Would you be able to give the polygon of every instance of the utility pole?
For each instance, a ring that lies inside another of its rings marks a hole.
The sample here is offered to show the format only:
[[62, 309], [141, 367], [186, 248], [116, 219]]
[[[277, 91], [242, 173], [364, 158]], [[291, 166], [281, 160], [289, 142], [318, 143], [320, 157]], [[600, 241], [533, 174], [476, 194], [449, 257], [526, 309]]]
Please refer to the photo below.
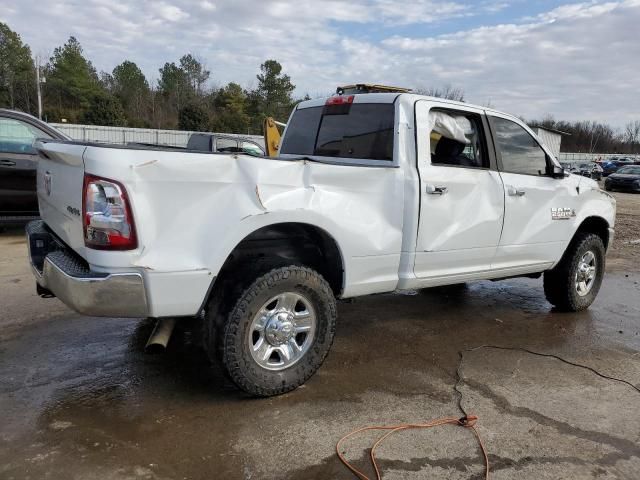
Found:
[[38, 112], [38, 117], [41, 121], [42, 117], [42, 99], [41, 90], [40, 69], [40, 65], [39, 58], [40, 57], [36, 56], [36, 72], [37, 90]]

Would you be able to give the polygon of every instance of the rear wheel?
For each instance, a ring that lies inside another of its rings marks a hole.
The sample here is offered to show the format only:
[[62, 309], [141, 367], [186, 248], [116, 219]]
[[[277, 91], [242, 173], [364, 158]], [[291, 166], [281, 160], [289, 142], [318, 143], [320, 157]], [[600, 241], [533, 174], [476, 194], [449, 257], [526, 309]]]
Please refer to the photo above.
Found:
[[288, 266], [274, 269], [261, 276], [239, 294], [237, 302], [230, 312], [221, 330], [208, 341], [217, 341], [216, 348], [223, 366], [231, 379], [241, 389], [255, 396], [272, 396], [295, 389], [313, 375], [321, 365], [329, 350], [334, 337], [336, 320], [336, 303], [331, 288], [321, 275], [306, 267]]
[[546, 299], [558, 309], [564, 311], [577, 311], [587, 309], [595, 299], [599, 291], [604, 274], [605, 262], [605, 248], [602, 240], [599, 236], [589, 233], [578, 233], [571, 243], [558, 265], [544, 274], [544, 288]]

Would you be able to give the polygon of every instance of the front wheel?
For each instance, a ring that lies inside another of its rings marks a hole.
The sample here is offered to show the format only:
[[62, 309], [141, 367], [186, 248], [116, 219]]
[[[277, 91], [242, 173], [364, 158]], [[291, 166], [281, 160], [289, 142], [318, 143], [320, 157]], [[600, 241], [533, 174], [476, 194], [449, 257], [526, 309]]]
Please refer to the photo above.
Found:
[[241, 293], [226, 322], [218, 346], [223, 366], [234, 383], [244, 391], [257, 396], [272, 396], [290, 391], [301, 385], [315, 373], [323, 362], [333, 341], [336, 323], [336, 302], [331, 288], [321, 275], [306, 267], [288, 266], [274, 269], [258, 278]]
[[602, 240], [599, 236], [589, 233], [579, 233], [572, 241], [560, 262], [554, 269], [544, 272], [544, 288], [546, 299], [560, 311], [579, 311], [588, 308], [595, 299], [599, 291], [604, 274], [605, 266], [605, 248]]

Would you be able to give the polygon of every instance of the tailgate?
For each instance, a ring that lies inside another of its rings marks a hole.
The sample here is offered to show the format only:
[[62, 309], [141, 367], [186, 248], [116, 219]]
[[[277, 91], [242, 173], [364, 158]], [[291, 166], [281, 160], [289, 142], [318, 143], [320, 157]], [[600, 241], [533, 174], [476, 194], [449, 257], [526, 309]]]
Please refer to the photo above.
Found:
[[84, 173], [83, 153], [87, 147], [83, 145], [52, 141], [39, 141], [36, 145], [41, 157], [38, 164], [37, 175], [37, 192], [41, 217], [49, 228], [71, 248], [85, 258], [85, 251], [82, 218], [82, 196]]

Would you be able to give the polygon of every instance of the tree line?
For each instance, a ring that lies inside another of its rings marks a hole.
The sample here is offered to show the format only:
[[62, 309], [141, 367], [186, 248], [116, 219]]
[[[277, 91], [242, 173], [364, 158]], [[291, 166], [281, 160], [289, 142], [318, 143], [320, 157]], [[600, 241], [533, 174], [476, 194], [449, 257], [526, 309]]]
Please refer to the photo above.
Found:
[[[157, 83], [150, 83], [136, 63], [126, 59], [110, 72], [98, 72], [84, 53], [80, 41], [71, 36], [65, 44], [54, 49], [52, 56], [41, 68], [43, 105], [43, 118], [47, 121], [102, 125], [242, 133], [262, 133], [262, 121], [267, 115], [286, 120], [293, 106], [300, 100], [293, 97], [295, 86], [276, 60], [270, 59], [263, 62], [257, 75], [257, 87], [250, 89], [233, 82], [221, 87], [209, 87], [211, 73], [201, 61], [188, 52], [175, 62], [167, 62], [160, 68]], [[33, 114], [37, 113], [36, 68], [30, 49], [8, 25], [0, 22], [0, 107], [22, 110]]]
[[563, 135], [561, 146], [562, 152], [591, 153], [607, 153], [640, 154], [640, 120], [628, 122], [623, 130], [616, 130], [604, 123], [593, 121], [578, 121], [574, 122], [558, 121], [549, 116], [540, 121], [530, 121], [529, 124], [559, 131], [569, 135]]
[[[41, 66], [43, 103], [43, 118], [50, 122], [66, 121], [70, 123], [238, 133], [262, 134], [262, 121], [268, 115], [285, 122], [293, 106], [300, 100], [293, 97], [295, 86], [276, 60], [270, 59], [261, 63], [256, 88], [243, 88], [240, 84], [232, 82], [220, 87], [210, 87], [211, 74], [204, 62], [188, 53], [173, 62], [167, 62], [160, 68], [157, 82], [149, 82], [139, 67], [133, 61], [125, 60], [110, 72], [98, 72], [84, 53], [80, 42], [71, 36], [65, 44], [54, 49], [52, 56]], [[8, 25], [0, 22], [0, 107], [22, 110], [31, 113], [37, 113], [36, 68], [30, 49]], [[562, 151], [593, 153], [640, 153], [640, 120], [628, 123], [621, 132], [604, 123], [592, 121], [566, 122], [548, 117], [528, 123], [569, 133], [562, 139]], [[421, 88], [414, 90], [419, 93], [461, 101], [465, 99], [464, 91], [458, 87], [447, 86], [440, 88]]]

